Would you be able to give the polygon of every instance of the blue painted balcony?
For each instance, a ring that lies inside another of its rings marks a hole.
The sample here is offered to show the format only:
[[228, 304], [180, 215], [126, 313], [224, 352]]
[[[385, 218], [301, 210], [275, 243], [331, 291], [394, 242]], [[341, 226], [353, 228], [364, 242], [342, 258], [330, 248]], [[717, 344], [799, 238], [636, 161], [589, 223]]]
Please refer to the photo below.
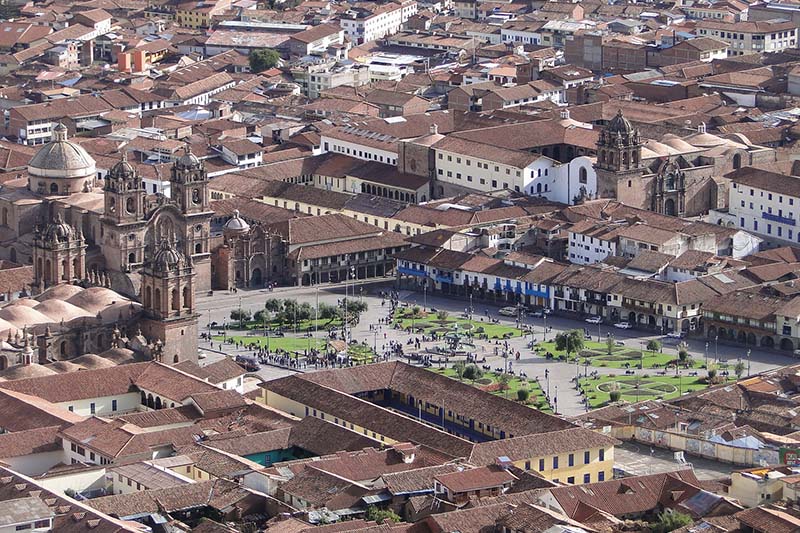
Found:
[[426, 271], [409, 267], [398, 266], [398, 270], [401, 274], [406, 275], [421, 277], [427, 277]]
[[781, 216], [766, 212], [762, 212], [762, 217], [763, 219], [787, 225], [796, 226], [797, 222], [795, 219], [790, 218]]

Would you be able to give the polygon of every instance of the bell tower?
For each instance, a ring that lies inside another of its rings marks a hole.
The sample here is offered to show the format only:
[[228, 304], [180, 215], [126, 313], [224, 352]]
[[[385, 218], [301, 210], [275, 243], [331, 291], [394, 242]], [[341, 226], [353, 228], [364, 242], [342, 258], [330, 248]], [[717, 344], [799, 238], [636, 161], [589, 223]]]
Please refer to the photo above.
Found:
[[104, 181], [104, 217], [118, 225], [138, 222], [144, 219], [144, 201], [146, 193], [143, 180], [139, 177], [138, 172], [128, 161], [127, 152], [123, 151], [121, 160], [110, 169]]
[[204, 165], [200, 159], [192, 153], [191, 145], [186, 144], [184, 155], [176, 160], [171, 170], [171, 196], [184, 214], [191, 215], [203, 213], [209, 211], [208, 177]]
[[184, 255], [171, 243], [166, 239], [161, 241], [152, 258], [144, 264], [142, 271], [141, 300], [146, 318], [142, 322], [142, 330], [147, 337], [161, 341], [163, 345], [163, 362], [171, 364], [187, 360], [197, 362], [198, 330], [198, 316], [195, 310], [195, 296], [194, 289], [195, 273], [191, 258]]
[[107, 268], [125, 273], [138, 266], [144, 261], [144, 242], [142, 231], [145, 225], [145, 201], [146, 193], [144, 183], [135, 167], [128, 162], [127, 153], [123, 151], [121, 160], [110, 169], [104, 181], [104, 213], [102, 218], [104, 238], [102, 247]]
[[34, 267], [34, 291], [40, 292], [49, 287], [55, 285], [79, 281], [85, 278], [85, 264], [86, 244], [82, 232], [67, 224], [58, 212], [49, 224], [42, 230], [40, 226], [35, 229], [32, 254]]
[[[597, 161], [595, 165], [598, 182], [598, 196], [606, 198], [615, 198], [626, 203], [625, 198], [636, 198], [641, 185], [636, 178], [641, 177], [642, 173], [641, 151], [642, 145], [639, 132], [624, 116], [620, 108], [616, 115], [600, 133], [597, 143]], [[638, 199], [630, 205], [638, 205]]]
[[182, 214], [183, 224], [180, 246], [183, 254], [191, 259], [197, 275], [195, 284], [198, 291], [208, 291], [211, 287], [210, 222], [213, 212], [210, 208], [210, 197], [207, 171], [202, 161], [192, 153], [191, 146], [187, 144], [183, 155], [175, 161], [171, 170], [170, 185], [171, 189], [170, 196]]

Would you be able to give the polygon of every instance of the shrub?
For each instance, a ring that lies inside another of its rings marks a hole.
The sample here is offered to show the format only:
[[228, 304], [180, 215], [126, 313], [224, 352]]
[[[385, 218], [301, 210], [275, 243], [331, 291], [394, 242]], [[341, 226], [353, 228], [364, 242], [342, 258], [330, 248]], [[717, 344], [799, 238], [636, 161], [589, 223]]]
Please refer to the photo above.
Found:
[[618, 390], [613, 390], [609, 392], [610, 401], [613, 402], [618, 402], [621, 398], [621, 392]]
[[479, 379], [483, 376], [483, 371], [477, 366], [473, 364], [466, 366], [463, 372], [463, 378], [473, 381]]
[[526, 389], [518, 389], [517, 392], [517, 399], [521, 402], [525, 402], [529, 399], [530, 395], [530, 391]]

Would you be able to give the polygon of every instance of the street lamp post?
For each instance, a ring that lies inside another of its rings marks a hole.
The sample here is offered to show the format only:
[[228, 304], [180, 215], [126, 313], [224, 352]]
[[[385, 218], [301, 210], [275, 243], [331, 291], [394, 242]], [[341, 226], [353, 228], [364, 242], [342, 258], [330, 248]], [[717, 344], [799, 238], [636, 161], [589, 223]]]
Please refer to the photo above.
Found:
[[544, 326], [543, 339], [546, 343], [547, 337], [547, 315], [544, 309], [543, 309], [542, 313]]
[[424, 295], [423, 310], [426, 311], [427, 311], [427, 281], [423, 286], [423, 297]]
[[751, 349], [748, 349], [747, 354], [747, 376], [750, 377], [751, 373], [751, 364], [750, 366], [751, 360]]
[[717, 335], [715, 335], [715, 364], [719, 364], [718, 349], [718, 340], [719, 336]]
[[708, 368], [708, 358], [709, 342], [706, 342], [705, 345], [705, 364], [707, 370]]

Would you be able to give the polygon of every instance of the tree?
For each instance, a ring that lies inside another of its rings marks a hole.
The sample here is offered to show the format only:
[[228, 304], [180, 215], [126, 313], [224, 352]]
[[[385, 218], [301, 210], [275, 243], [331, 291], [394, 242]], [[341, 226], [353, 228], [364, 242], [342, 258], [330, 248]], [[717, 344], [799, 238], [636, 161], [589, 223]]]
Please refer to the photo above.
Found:
[[653, 533], [668, 533], [672, 531], [683, 527], [693, 523], [692, 517], [686, 514], [679, 512], [664, 511], [658, 515], [658, 520], [650, 525]]
[[584, 333], [578, 330], [573, 330], [561, 333], [556, 336], [556, 350], [565, 351], [568, 359], [571, 353], [576, 352], [580, 352], [584, 346]]
[[320, 319], [331, 321], [339, 317], [339, 313], [338, 309], [334, 306], [324, 303], [320, 303], [318, 309], [318, 315]]
[[614, 403], [619, 401], [621, 397], [621, 391], [617, 390], [612, 390], [609, 392], [609, 396], [610, 402]]
[[499, 386], [499, 390], [502, 391], [506, 391], [509, 389], [509, 385], [510, 379], [508, 375], [509, 374], [502, 373], [497, 379]]
[[473, 364], [466, 366], [463, 372], [463, 377], [471, 381], [474, 381], [481, 378], [483, 374], [482, 370], [476, 365]]
[[718, 371], [716, 367], [712, 365], [709, 365], [707, 372], [708, 380], [708, 384], [713, 383], [717, 376]]
[[461, 380], [462, 380], [465, 372], [466, 366], [464, 362], [463, 361], [459, 361], [455, 363], [454, 363], [452, 368], [455, 372], [457, 377]]
[[283, 307], [283, 303], [281, 299], [270, 298], [265, 301], [265, 309], [274, 313], [277, 313], [281, 311]]
[[650, 339], [652, 340], [649, 340], [646, 346], [647, 350], [651, 352], [652, 353], [658, 352], [660, 351], [662, 346], [661, 342], [655, 339]]
[[420, 315], [421, 308], [417, 305], [414, 305], [411, 309], [412, 316], [415, 317], [419, 317]]
[[280, 55], [275, 50], [269, 49], [260, 49], [251, 51], [248, 58], [251, 72], [258, 73], [272, 68], [278, 65], [280, 61]]
[[745, 365], [742, 361], [738, 361], [735, 366], [734, 368], [734, 372], [738, 380], [739, 379], [740, 379], [745, 370]]
[[230, 318], [233, 320], [239, 321], [241, 326], [241, 323], [250, 321], [252, 316], [250, 311], [246, 310], [233, 309], [230, 313]]
[[265, 309], [254, 312], [253, 318], [256, 323], [260, 325], [265, 325], [271, 321], [271, 312]]
[[611, 336], [607, 336], [605, 343], [606, 345], [607, 355], [611, 355], [615, 346], [615, 342], [613, 338]]
[[517, 392], [517, 397], [518, 401], [523, 402], [521, 403], [527, 402], [530, 396], [530, 391], [527, 389], [518, 389]]
[[449, 313], [445, 310], [439, 310], [436, 315], [438, 320], [443, 322], [447, 320]]
[[401, 521], [401, 517], [391, 510], [387, 509], [382, 509], [374, 505], [370, 505], [365, 512], [365, 519], [369, 521], [374, 521], [380, 524], [384, 523], [387, 520], [391, 522], [397, 522]]

